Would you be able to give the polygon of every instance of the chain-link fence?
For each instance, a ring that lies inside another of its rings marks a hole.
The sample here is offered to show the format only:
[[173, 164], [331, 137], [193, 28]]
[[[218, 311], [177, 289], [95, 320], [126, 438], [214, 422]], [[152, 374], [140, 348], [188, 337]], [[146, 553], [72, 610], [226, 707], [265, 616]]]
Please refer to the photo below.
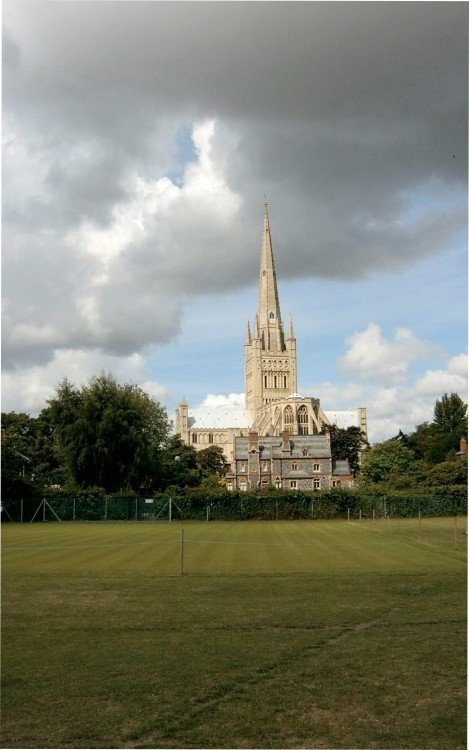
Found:
[[205, 521], [228, 520], [270, 520], [346, 518], [350, 520], [372, 518], [376, 519], [465, 515], [467, 511], [467, 489], [461, 486], [438, 489], [432, 492], [410, 493], [367, 494], [359, 491], [337, 491], [309, 493], [280, 492], [268, 493], [241, 493], [189, 491], [171, 496], [166, 494], [147, 498], [131, 496], [107, 496], [102, 493], [88, 494], [84, 492], [47, 494], [42, 497], [6, 499], [2, 501], [1, 522], [81, 521], [175, 521], [181, 519]]

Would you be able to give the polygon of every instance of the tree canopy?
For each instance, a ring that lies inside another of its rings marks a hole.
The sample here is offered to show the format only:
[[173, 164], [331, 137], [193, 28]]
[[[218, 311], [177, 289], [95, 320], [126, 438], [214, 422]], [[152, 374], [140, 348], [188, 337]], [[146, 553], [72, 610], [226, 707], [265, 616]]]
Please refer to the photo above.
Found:
[[211, 445], [197, 452], [197, 464], [201, 473], [203, 478], [208, 478], [209, 476], [224, 477], [226, 473], [226, 463], [223, 450], [220, 446], [215, 445]]
[[456, 393], [442, 395], [441, 399], [437, 400], [434, 409], [434, 418], [431, 423], [425, 422], [417, 426], [414, 432], [407, 434], [400, 432], [397, 437], [408, 447], [415, 452], [416, 458], [424, 460], [431, 464], [435, 465], [454, 457], [459, 448], [460, 439], [467, 434], [468, 425], [467, 420], [467, 406]]
[[55, 397], [49, 400], [50, 419], [55, 431], [55, 438], [63, 453], [69, 472], [78, 486], [99, 486], [110, 492], [125, 489], [151, 488], [161, 471], [162, 448], [169, 434], [169, 424], [165, 409], [140, 388], [133, 384], [119, 385], [111, 375], [103, 373], [90, 381], [89, 385], [77, 389], [66, 380], [62, 381], [57, 388]]
[[330, 434], [332, 460], [347, 459], [351, 471], [354, 476], [358, 473], [360, 464], [360, 454], [364, 447], [368, 445], [363, 436], [359, 427], [355, 426], [351, 426], [345, 429], [340, 428], [336, 425], [328, 425], [325, 430]]
[[411, 471], [414, 463], [415, 457], [414, 452], [397, 439], [392, 439], [373, 446], [364, 453], [360, 470], [360, 483], [363, 485], [369, 485], [390, 482]]

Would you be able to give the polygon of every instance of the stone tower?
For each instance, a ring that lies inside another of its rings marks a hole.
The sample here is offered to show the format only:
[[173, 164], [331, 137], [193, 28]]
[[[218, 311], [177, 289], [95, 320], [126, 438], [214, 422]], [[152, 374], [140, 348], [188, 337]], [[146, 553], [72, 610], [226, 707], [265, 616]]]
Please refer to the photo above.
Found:
[[258, 308], [252, 331], [248, 321], [244, 351], [246, 407], [250, 412], [254, 421], [260, 409], [273, 402], [283, 399], [297, 391], [296, 340], [294, 336], [293, 323], [290, 318], [288, 338], [285, 338], [279, 302], [267, 203], [265, 201], [260, 270]]

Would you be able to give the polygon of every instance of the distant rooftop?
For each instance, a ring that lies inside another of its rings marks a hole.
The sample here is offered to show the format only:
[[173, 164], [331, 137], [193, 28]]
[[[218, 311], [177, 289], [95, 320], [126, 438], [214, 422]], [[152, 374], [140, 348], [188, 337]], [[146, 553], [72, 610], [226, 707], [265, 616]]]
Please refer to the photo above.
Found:
[[360, 427], [359, 411], [355, 409], [356, 410], [346, 410], [324, 411], [325, 414], [329, 422], [342, 429], [346, 429], [349, 427]]
[[189, 428], [199, 429], [214, 428], [212, 429], [242, 428], [247, 429], [251, 427], [252, 423], [250, 413], [245, 409], [238, 407], [216, 406], [209, 407], [199, 407], [188, 410], [188, 422]]

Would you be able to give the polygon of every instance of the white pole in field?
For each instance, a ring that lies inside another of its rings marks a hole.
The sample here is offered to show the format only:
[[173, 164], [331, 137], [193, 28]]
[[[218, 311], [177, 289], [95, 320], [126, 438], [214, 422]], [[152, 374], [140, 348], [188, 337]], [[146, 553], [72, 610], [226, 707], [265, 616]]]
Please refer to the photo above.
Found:
[[208, 523], [209, 519], [209, 507], [207, 504], [206, 509], [206, 520]]
[[184, 575], [184, 529], [181, 529], [181, 575]]
[[348, 506], [347, 511], [347, 521], [350, 522], [350, 509]]
[[171, 524], [172, 520], [172, 501], [170, 498], [169, 503], [169, 521]]
[[375, 529], [375, 511], [373, 508], [372, 518], [373, 516], [373, 529]]
[[359, 512], [359, 520], [361, 523], [362, 517], [362, 511], [360, 507]]
[[76, 519], [76, 501], [74, 496], [73, 498], [73, 521], [77, 520]]
[[45, 513], [46, 509], [45, 498], [43, 498], [43, 522], [45, 522]]

